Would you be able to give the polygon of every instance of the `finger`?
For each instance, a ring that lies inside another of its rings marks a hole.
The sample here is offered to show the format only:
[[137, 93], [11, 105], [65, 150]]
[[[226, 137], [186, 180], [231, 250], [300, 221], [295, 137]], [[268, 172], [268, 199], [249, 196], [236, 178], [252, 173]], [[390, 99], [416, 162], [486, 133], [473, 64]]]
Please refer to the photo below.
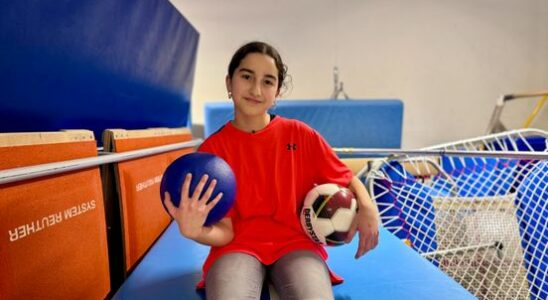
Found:
[[377, 246], [378, 242], [378, 235], [375, 234], [370, 238], [368, 248], [366, 252], [368, 252], [372, 250]]
[[364, 246], [362, 247], [360, 247], [356, 253], [355, 258], [356, 259], [358, 259], [364, 255], [367, 251], [366, 247]]
[[167, 210], [169, 215], [173, 218], [176, 208], [172, 202], [170, 198], [170, 196], [168, 192], [165, 192], [164, 195], [164, 204]]
[[373, 231], [373, 232], [369, 238], [369, 240], [368, 251], [369, 251], [375, 248], [378, 243], [378, 231]]
[[367, 239], [366, 246], [362, 255], [366, 254], [368, 252], [372, 249], [373, 249], [374, 245], [373, 247], [374, 242], [374, 238], [375, 237], [371, 236]]
[[375, 237], [374, 237], [372, 249], [373, 249], [378, 245], [379, 241], [379, 233], [378, 230], [375, 234]]
[[362, 256], [365, 252], [366, 246], [366, 239], [364, 234], [360, 232], [359, 237], [359, 243], [357, 251], [355, 257], [357, 259]]
[[366, 237], [364, 235], [365, 243], [365, 247], [363, 248], [361, 253], [358, 253], [359, 257], [361, 257], [362, 256], [376, 247], [378, 243], [378, 232], [375, 232], [370, 235]]
[[200, 196], [207, 181], [209, 176], [206, 174], [204, 174], [196, 186], [192, 195], [191, 199], [194, 201], [198, 201]]
[[217, 180], [215, 179], [213, 179], [210, 183], [204, 194], [199, 201], [206, 203], [210, 198], [217, 183]]
[[212, 200], [206, 205], [208, 211], [210, 210], [222, 199], [223, 193], [221, 192]]
[[192, 174], [191, 173], [187, 173], [183, 182], [181, 196], [182, 199], [180, 200], [184, 200], [184, 202], [184, 203], [188, 202], [185, 200], [189, 198], [189, 191], [192, 178]]

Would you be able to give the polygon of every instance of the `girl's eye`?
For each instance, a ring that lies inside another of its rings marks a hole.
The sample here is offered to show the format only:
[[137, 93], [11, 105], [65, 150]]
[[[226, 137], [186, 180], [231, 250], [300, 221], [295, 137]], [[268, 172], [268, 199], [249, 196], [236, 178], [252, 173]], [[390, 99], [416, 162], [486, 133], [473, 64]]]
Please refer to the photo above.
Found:
[[274, 81], [270, 80], [266, 80], [264, 81], [266, 85], [274, 85]]
[[251, 75], [247, 74], [242, 74], [242, 76], [241, 77], [246, 80], [247, 80], [251, 79]]

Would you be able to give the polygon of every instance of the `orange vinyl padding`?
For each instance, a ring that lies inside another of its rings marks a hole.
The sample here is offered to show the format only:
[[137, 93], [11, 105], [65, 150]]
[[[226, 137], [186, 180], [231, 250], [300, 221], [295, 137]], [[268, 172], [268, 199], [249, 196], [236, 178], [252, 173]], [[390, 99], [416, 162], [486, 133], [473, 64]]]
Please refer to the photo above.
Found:
[[[2, 232], [0, 242], [0, 299], [104, 299], [110, 291], [110, 280], [104, 207], [101, 181], [98, 167], [85, 170], [8, 184], [0, 185], [0, 231]], [[5, 147], [0, 147], [0, 156], [8, 158], [0, 160], [0, 169], [4, 169], [50, 162], [96, 156], [96, 146], [94, 140], [85, 142]]]
[[189, 141], [192, 139], [192, 135], [189, 133], [187, 134], [181, 134], [161, 136], [132, 138], [120, 139], [115, 139], [115, 148], [116, 152], [121, 152], [148, 148]]
[[[122, 210], [125, 259], [126, 271], [130, 271], [146, 252], [168, 225], [170, 221], [170, 217], [165, 211], [160, 199], [160, 184], [164, 171], [173, 160], [187, 153], [193, 152], [193, 149], [185, 149], [118, 163], [118, 176]], [[192, 139], [191, 134], [178, 134], [180, 135], [146, 137], [148, 138], [120, 139], [114, 141], [116, 152], [128, 151], [188, 141]]]
[[96, 141], [83, 141], [81, 142], [73, 142], [50, 144], [40, 145], [8, 146], [0, 147], [0, 170], [15, 168], [21, 167], [69, 160], [90, 157], [97, 155], [96, 145]]

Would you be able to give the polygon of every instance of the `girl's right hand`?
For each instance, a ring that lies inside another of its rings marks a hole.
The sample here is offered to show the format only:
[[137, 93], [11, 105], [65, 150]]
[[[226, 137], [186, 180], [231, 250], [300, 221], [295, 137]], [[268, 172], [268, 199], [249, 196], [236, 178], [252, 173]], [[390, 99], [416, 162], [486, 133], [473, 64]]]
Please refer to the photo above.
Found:
[[173, 203], [168, 192], [165, 193], [164, 202], [168, 212], [171, 216], [178, 224], [181, 234], [186, 237], [192, 239], [197, 239], [204, 232], [204, 224], [208, 215], [211, 210], [220, 200], [223, 194], [220, 193], [208, 203], [211, 196], [216, 185], [217, 182], [214, 178], [201, 198], [200, 195], [202, 192], [208, 179], [208, 174], [203, 175], [199, 182], [196, 186], [192, 195], [189, 195], [190, 184], [193, 175], [188, 172], [182, 185], [181, 197], [179, 207], [176, 207]]

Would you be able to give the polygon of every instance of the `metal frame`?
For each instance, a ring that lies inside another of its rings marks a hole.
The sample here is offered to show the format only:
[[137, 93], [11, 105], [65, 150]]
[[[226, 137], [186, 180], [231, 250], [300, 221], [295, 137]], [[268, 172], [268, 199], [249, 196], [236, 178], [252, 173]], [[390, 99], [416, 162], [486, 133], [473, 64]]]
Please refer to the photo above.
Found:
[[190, 141], [150, 148], [119, 153], [99, 153], [101, 156], [64, 161], [10, 169], [0, 171], [0, 185], [52, 175], [78, 170], [94, 167], [106, 164], [113, 163], [135, 159], [176, 150], [187, 148], [196, 147], [202, 143], [203, 139], [195, 139]]
[[528, 93], [514, 94], [510, 94], [502, 95], [498, 98], [493, 112], [486, 131], [486, 134], [489, 134], [497, 132], [505, 131], [507, 130], [500, 120], [503, 108], [506, 102], [513, 100], [519, 99], [536, 97], [543, 96], [548, 96], [548, 91], [543, 92]]

